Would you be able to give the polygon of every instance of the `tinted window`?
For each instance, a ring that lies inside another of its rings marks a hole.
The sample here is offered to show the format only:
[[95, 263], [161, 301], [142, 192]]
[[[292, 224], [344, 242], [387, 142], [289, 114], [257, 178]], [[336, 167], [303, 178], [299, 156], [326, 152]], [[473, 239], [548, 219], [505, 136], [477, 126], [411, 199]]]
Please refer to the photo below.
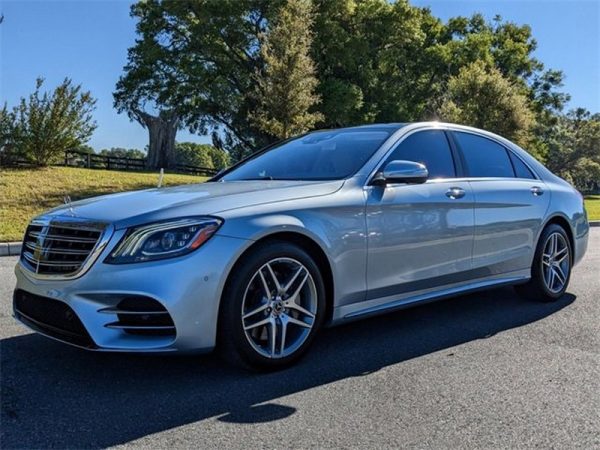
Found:
[[489, 139], [468, 133], [454, 132], [456, 138], [465, 158], [469, 176], [474, 177], [514, 177], [513, 169], [508, 155], [506, 149], [502, 146]]
[[510, 158], [513, 164], [515, 172], [517, 178], [532, 179], [536, 179], [535, 175], [531, 171], [517, 156], [509, 152]]
[[407, 160], [422, 163], [427, 167], [429, 174], [429, 178], [448, 178], [456, 176], [452, 155], [447, 139], [443, 131], [435, 130], [414, 133], [401, 142], [397, 148], [392, 153], [387, 162], [394, 160]]
[[267, 179], [282, 180], [286, 179], [307, 180], [335, 179], [347, 178], [359, 170], [389, 136], [389, 131], [369, 131], [344, 130], [338, 131], [315, 132], [290, 141], [276, 147], [249, 160], [222, 178], [227, 181], [234, 180]]

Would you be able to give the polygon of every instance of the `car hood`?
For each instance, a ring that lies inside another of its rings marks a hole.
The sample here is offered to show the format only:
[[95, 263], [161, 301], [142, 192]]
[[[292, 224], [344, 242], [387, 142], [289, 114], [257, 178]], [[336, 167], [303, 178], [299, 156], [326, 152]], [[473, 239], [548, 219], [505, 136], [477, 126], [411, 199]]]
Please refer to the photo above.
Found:
[[49, 211], [45, 216], [71, 216], [111, 223], [118, 229], [152, 221], [165, 220], [176, 217], [200, 215], [217, 215], [221, 212], [237, 208], [309, 197], [326, 195], [336, 192], [343, 184], [343, 180], [317, 182], [278, 180], [261, 180], [259, 181], [242, 181], [212, 182], [127, 192], [101, 196], [75, 202], [70, 205], [62, 205]]

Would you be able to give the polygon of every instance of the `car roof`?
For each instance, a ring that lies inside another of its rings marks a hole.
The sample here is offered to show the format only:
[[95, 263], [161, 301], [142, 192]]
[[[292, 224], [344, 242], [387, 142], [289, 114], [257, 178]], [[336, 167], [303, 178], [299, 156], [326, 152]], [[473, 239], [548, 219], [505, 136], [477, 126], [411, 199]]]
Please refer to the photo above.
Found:
[[409, 124], [407, 123], [378, 123], [376, 124], [370, 124], [362, 125], [347, 127], [334, 128], [328, 129], [314, 130], [315, 132], [326, 131], [350, 131], [354, 130], [359, 131], [385, 131], [391, 133], [396, 131]]

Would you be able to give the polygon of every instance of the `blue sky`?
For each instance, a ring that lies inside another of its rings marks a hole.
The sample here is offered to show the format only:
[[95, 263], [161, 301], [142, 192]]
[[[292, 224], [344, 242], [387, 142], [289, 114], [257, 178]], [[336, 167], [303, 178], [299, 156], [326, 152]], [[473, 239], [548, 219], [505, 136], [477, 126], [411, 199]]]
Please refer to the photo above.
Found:
[[[144, 148], [148, 140], [146, 130], [123, 115], [118, 115], [112, 106], [112, 91], [126, 61], [127, 50], [135, 40], [134, 22], [129, 16], [130, 0], [84, 0], [58, 1], [0, 0], [0, 10], [6, 18], [0, 28], [0, 102], [8, 101], [10, 106], [33, 90], [36, 77], [44, 76], [48, 88], [54, 87], [67, 76], [91, 91], [98, 100], [95, 116], [98, 127], [90, 143], [96, 149], [114, 146]], [[504, 19], [531, 25], [538, 45], [535, 55], [548, 67], [563, 70], [566, 75], [565, 90], [572, 95], [571, 107], [582, 106], [594, 112], [600, 112], [600, 0], [477, 0], [461, 1], [439, 0], [412, 0], [412, 5], [429, 6], [435, 15], [445, 20], [453, 16], [481, 12], [490, 20], [496, 14], [500, 14]], [[178, 135], [178, 141], [209, 142], [206, 137], [194, 136], [182, 131]]]

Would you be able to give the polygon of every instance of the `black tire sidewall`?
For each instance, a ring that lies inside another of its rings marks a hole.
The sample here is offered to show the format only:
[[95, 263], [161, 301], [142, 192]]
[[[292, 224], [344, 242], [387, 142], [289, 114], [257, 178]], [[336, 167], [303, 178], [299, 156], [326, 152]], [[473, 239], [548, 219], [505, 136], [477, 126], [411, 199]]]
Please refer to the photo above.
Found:
[[[239, 363], [247, 367], [260, 370], [270, 370], [287, 367], [304, 355], [314, 339], [323, 322], [325, 313], [325, 286], [318, 266], [311, 256], [299, 246], [288, 242], [272, 241], [254, 249], [248, 254], [243, 256], [234, 267], [226, 284], [221, 302], [219, 321], [219, 346], [230, 355], [225, 355], [230, 362]], [[303, 264], [311, 274], [317, 291], [317, 311], [313, 327], [304, 343], [292, 354], [282, 358], [268, 358], [258, 353], [251, 345], [246, 338], [241, 317], [242, 303], [247, 286], [259, 268], [269, 261], [281, 257], [293, 258]]]

